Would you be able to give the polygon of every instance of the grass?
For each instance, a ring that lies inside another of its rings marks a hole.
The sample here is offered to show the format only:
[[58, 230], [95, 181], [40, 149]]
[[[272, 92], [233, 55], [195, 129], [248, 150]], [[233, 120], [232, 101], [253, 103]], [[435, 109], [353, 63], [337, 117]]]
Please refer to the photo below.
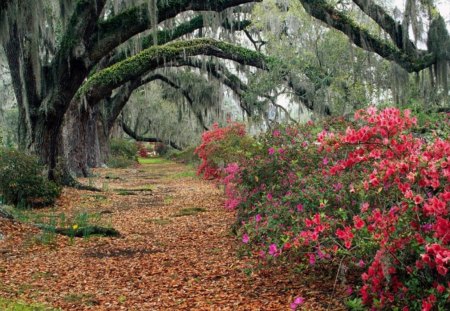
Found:
[[123, 196], [131, 195], [135, 195], [136, 193], [132, 191], [126, 190], [120, 190], [116, 193], [119, 195], [125, 195]]
[[[79, 211], [73, 214], [68, 215], [62, 212], [57, 213], [57, 209], [52, 209], [46, 212], [42, 212], [33, 210], [25, 209], [11, 208], [7, 210], [13, 215], [13, 217], [20, 222], [33, 224], [39, 226], [42, 230], [39, 234], [32, 236], [30, 242], [33, 244], [53, 245], [55, 241], [57, 228], [83, 228], [95, 226], [110, 228], [111, 226], [107, 218], [106, 220], [101, 213], [91, 213], [84, 211]], [[102, 200], [102, 197], [94, 197], [95, 200]]]
[[5, 311], [56, 311], [61, 309], [55, 309], [51, 307], [45, 306], [41, 304], [30, 304], [17, 300], [13, 300], [0, 297], [0, 310]]
[[171, 163], [171, 162], [163, 158], [157, 157], [155, 158], [138, 158], [138, 162], [141, 164], [166, 164]]
[[157, 218], [153, 219], [147, 219], [143, 221], [159, 225], [167, 225], [173, 222], [173, 221], [169, 219], [160, 218]]
[[180, 210], [175, 214], [172, 216], [174, 217], [191, 216], [196, 215], [198, 214], [206, 211], [206, 209], [197, 207], [194, 207], [190, 208], [185, 208]]
[[191, 178], [196, 178], [197, 176], [196, 172], [192, 170], [187, 170], [169, 176], [169, 178], [174, 179]]

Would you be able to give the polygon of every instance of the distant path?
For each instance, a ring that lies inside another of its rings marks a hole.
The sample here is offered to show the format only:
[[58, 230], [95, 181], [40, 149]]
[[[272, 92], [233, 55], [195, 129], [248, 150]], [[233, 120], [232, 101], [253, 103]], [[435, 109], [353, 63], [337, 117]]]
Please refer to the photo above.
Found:
[[[327, 279], [318, 280], [314, 273], [293, 275], [279, 269], [254, 271], [249, 260], [236, 257], [241, 244], [229, 232], [235, 216], [223, 209], [223, 192], [212, 183], [197, 179], [186, 166], [169, 162], [156, 162], [131, 169], [100, 169], [95, 172], [100, 176], [90, 181], [107, 191], [100, 194], [70, 189], [65, 190], [56, 213], [62, 212], [68, 215], [77, 211], [95, 212], [102, 215], [102, 222], [111, 225], [123, 234], [123, 238], [102, 238], [76, 239], [72, 245], [67, 237], [58, 237], [54, 245], [33, 244], [33, 232], [25, 226], [9, 224], [9, 234], [5, 240], [0, 242], [0, 296], [18, 298], [28, 301], [38, 301], [69, 310], [289, 310], [289, 304], [295, 296], [300, 295], [307, 301], [303, 310], [343, 310], [331, 297], [334, 280], [332, 275]], [[45, 209], [42, 213], [55, 213]], [[0, 226], [7, 224], [1, 221]]]

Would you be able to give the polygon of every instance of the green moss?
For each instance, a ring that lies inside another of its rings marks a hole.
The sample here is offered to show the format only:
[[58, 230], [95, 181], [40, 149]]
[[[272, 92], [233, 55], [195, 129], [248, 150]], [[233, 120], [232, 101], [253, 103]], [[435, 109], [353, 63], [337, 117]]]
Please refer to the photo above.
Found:
[[140, 76], [149, 70], [159, 67], [162, 60], [169, 61], [181, 56], [188, 56], [204, 54], [208, 54], [212, 47], [218, 48], [231, 57], [245, 64], [258, 65], [262, 65], [273, 62], [272, 58], [267, 57], [260, 53], [248, 49], [212, 39], [202, 38], [185, 41], [179, 41], [160, 46], [153, 46], [145, 50], [138, 54], [120, 62], [93, 75], [80, 89], [77, 94], [78, 98], [87, 91], [92, 88], [92, 89], [104, 86], [111, 87], [115, 87], [127, 81]]
[[[136, 23], [136, 20], [147, 21], [148, 23], [148, 16], [147, 11], [141, 7], [135, 7], [125, 11], [110, 18], [105, 21], [99, 22], [99, 26], [100, 30], [103, 34], [114, 33], [119, 29], [127, 25], [132, 25]], [[144, 24], [146, 23], [141, 23]]]
[[61, 309], [56, 309], [46, 306], [39, 304], [30, 304], [16, 300], [12, 300], [0, 297], [0, 309], [6, 311], [53, 311], [59, 310]]

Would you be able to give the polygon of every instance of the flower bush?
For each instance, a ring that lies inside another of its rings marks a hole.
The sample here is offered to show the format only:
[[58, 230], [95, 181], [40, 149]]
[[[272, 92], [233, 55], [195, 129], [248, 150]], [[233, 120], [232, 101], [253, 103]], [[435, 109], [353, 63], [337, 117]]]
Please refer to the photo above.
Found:
[[[376, 309], [391, 308], [418, 310], [444, 309], [449, 306], [450, 224], [449, 216], [450, 184], [450, 144], [447, 130], [429, 135], [417, 135], [416, 119], [408, 110], [402, 111], [393, 107], [380, 111], [372, 107], [355, 113], [355, 121], [349, 122], [340, 119], [328, 120], [320, 124], [309, 124], [298, 127], [280, 127], [259, 137], [256, 142], [259, 149], [251, 151], [251, 157], [236, 157], [221, 166], [217, 166], [206, 151], [201, 157], [204, 164], [200, 169], [208, 177], [219, 177], [226, 187], [227, 207], [237, 210], [239, 230], [244, 244], [262, 258], [273, 260], [283, 258], [289, 261], [303, 260], [310, 263], [339, 261], [361, 275], [358, 293], [366, 306]], [[223, 141], [227, 140], [221, 129], [215, 128], [211, 134], [205, 134], [200, 151], [221, 150]], [[242, 133], [236, 137], [246, 138]]]

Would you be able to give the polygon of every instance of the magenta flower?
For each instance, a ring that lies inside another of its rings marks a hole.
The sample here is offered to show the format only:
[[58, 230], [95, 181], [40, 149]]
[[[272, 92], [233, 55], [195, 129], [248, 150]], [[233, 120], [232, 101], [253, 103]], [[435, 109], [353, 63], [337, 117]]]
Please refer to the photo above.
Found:
[[276, 245], [275, 244], [271, 244], [269, 247], [269, 254], [274, 257], [276, 257], [278, 254], [278, 250]]
[[275, 153], [275, 149], [271, 147], [270, 149], [269, 147], [268, 153], [269, 151], [269, 155], [273, 155]]
[[262, 218], [260, 214], [257, 214], [255, 217], [255, 221], [257, 222], [261, 221]]
[[298, 306], [304, 303], [304, 298], [302, 297], [296, 297], [292, 303], [290, 305], [291, 310], [297, 310]]
[[310, 265], [314, 265], [316, 261], [315, 255], [314, 254], [310, 254], [309, 257], [309, 261]]
[[365, 266], [365, 262], [361, 259], [358, 264], [360, 268], [363, 268]]
[[244, 234], [242, 237], [242, 242], [246, 244], [249, 242], [249, 238], [248, 234]]
[[271, 193], [268, 193], [267, 196], [267, 200], [272, 201], [273, 197]]
[[298, 204], [296, 207], [296, 208], [298, 212], [302, 212], [303, 210], [303, 205], [302, 204]]
[[279, 130], [274, 130], [273, 133], [273, 137], [279, 137], [281, 133]]

